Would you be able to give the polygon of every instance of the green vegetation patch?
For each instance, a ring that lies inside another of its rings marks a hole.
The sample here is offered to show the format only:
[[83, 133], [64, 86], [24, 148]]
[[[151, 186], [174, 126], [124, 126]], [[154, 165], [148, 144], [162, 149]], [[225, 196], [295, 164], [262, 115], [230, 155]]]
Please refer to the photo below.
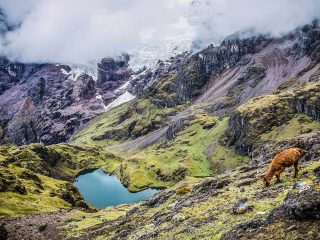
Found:
[[151, 99], [143, 98], [132, 102], [121, 105], [92, 120], [88, 125], [81, 130], [72, 138], [71, 142], [77, 144], [86, 144], [92, 146], [98, 146], [105, 147], [121, 143], [147, 134], [162, 127], [167, 117], [173, 115], [185, 107], [183, 106], [177, 106], [174, 108], [160, 108], [153, 104]]
[[136, 191], [148, 187], [164, 187], [171, 186], [187, 176], [202, 177], [211, 176], [216, 173], [241, 165], [248, 162], [250, 158], [237, 155], [233, 149], [224, 146], [219, 143], [219, 139], [226, 128], [227, 124], [227, 118], [221, 119], [203, 114], [205, 115], [196, 115], [195, 119], [188, 124], [172, 141], [165, 141], [165, 140], [140, 151], [130, 156], [123, 156], [124, 160], [120, 167], [119, 174], [121, 180], [128, 186], [130, 191]]
[[313, 119], [312, 118], [302, 114], [299, 114], [286, 123], [280, 126], [276, 126], [272, 128], [272, 130], [264, 134], [262, 134], [260, 138], [263, 140], [275, 140], [279, 141], [286, 140], [299, 135], [307, 133], [315, 132], [320, 129], [320, 122]]

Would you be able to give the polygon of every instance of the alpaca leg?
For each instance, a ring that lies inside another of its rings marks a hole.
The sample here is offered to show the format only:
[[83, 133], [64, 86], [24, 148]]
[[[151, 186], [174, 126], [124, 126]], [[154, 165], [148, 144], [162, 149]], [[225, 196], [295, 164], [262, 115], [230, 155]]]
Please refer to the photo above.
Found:
[[294, 170], [295, 170], [294, 174], [294, 178], [297, 178], [298, 172], [298, 163], [297, 161], [294, 165]]
[[276, 183], [280, 183], [281, 182], [280, 177], [280, 172], [276, 172], [275, 174], [277, 181], [276, 179]]
[[281, 182], [280, 177], [280, 176], [283, 172], [285, 169], [283, 168], [282, 167], [279, 171], [275, 172], [275, 175], [277, 179], [276, 183], [280, 183]]

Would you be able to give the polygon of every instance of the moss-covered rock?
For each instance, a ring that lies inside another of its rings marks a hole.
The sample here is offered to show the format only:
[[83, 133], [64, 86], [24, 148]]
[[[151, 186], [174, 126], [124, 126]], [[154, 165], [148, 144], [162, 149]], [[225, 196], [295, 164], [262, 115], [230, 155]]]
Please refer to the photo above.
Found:
[[298, 219], [307, 219], [309, 218], [320, 219], [320, 191], [315, 190], [311, 188], [307, 189], [304, 189], [301, 191], [296, 192], [294, 191], [289, 192], [284, 201], [283, 206], [286, 212], [291, 216]]

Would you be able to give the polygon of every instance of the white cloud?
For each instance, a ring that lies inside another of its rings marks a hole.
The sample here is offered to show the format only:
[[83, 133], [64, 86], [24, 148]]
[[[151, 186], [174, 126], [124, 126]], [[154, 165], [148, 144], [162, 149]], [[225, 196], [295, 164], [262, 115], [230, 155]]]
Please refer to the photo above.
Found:
[[26, 62], [50, 62], [81, 63], [94, 58], [106, 56], [115, 55], [132, 48], [139, 44], [142, 40], [144, 33], [154, 31], [153, 37], [157, 37], [165, 34], [180, 17], [185, 6], [188, 1], [184, 0], [63, 0], [40, 0], [36, 1], [6, 0], [1, 0], [0, 5], [8, 16], [10, 21], [16, 23], [20, 21], [21, 25], [17, 30], [10, 32], [6, 35], [0, 50], [11, 58]]
[[[82, 63], [92, 59], [108, 56], [113, 56], [125, 51], [136, 49], [146, 42], [151, 45], [150, 49], [157, 49], [160, 44], [164, 44], [168, 49], [175, 44], [167, 45], [166, 41], [175, 41], [179, 44], [184, 41], [201, 40], [208, 42], [218, 42], [228, 35], [240, 30], [252, 27], [262, 33], [270, 33], [274, 35], [279, 35], [289, 31], [300, 25], [308, 23], [320, 14], [320, 0], [192, 0], [41, 0], [0, 0], [0, 6], [7, 15], [10, 22], [15, 24], [20, 23], [19, 27], [14, 31], [7, 33], [3, 38], [0, 47], [0, 54], [4, 54], [11, 59], [26, 62], [48, 62], [71, 63]], [[184, 16], [188, 21], [181, 21]]]
[[251, 29], [263, 34], [270, 34], [273, 36], [279, 36], [293, 30], [298, 27], [309, 23], [316, 18], [320, 17], [320, 0], [199, 0], [195, 0], [189, 14], [190, 23], [195, 26], [197, 33], [197, 39], [217, 42], [221, 41], [225, 37], [238, 31]]

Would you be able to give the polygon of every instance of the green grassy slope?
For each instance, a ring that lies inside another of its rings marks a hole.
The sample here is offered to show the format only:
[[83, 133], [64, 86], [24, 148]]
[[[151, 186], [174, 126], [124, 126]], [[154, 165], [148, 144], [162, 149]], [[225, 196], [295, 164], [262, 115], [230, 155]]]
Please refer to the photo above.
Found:
[[0, 216], [10, 216], [23, 215], [38, 212], [43, 212], [56, 211], [62, 208], [82, 207], [86, 207], [77, 189], [70, 183], [80, 171], [90, 168], [95, 168], [100, 167], [110, 172], [114, 170], [114, 165], [119, 162], [119, 158], [107, 152], [100, 149], [88, 148], [81, 146], [60, 144], [47, 147], [40, 144], [32, 144], [21, 147], [0, 147]]

